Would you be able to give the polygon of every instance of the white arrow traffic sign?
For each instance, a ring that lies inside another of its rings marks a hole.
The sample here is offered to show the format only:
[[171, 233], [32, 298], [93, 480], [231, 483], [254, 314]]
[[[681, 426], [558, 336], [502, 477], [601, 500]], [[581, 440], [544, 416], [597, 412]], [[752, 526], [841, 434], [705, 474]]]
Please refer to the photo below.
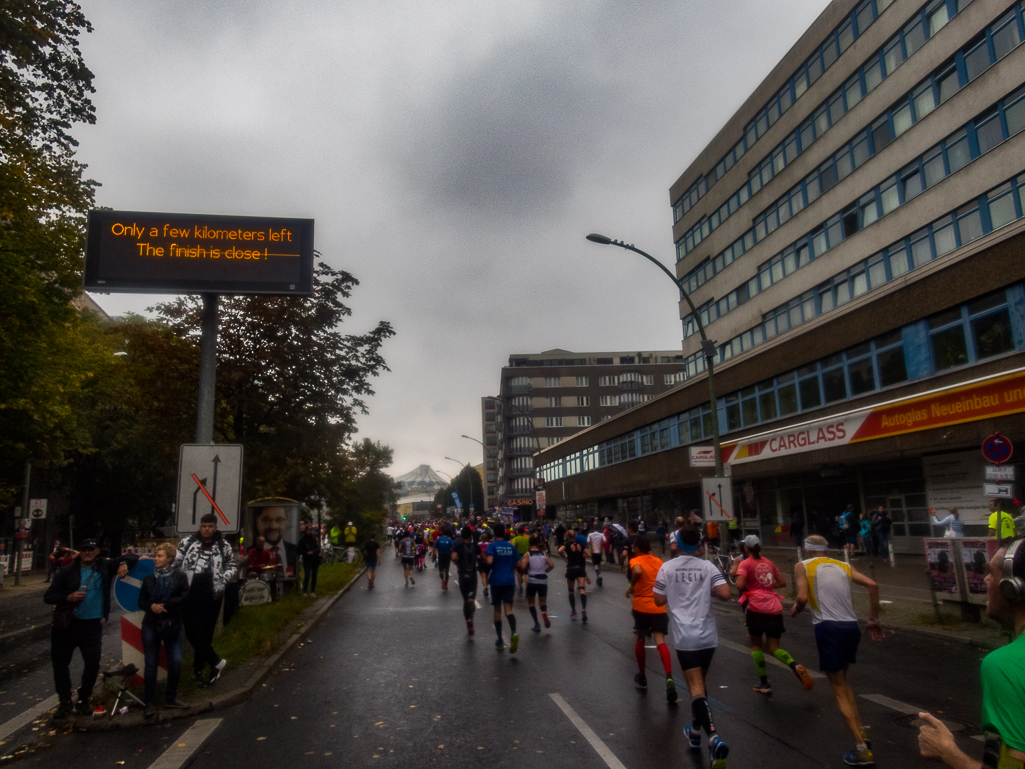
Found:
[[734, 514], [731, 479], [727, 477], [713, 477], [702, 478], [702, 495], [703, 515], [706, 521], [728, 521], [734, 518]]
[[218, 529], [226, 534], [238, 531], [241, 494], [243, 449], [241, 445], [218, 444], [184, 444], [180, 450], [177, 503], [177, 530], [180, 534], [198, 532], [202, 516], [212, 512], [217, 518]]

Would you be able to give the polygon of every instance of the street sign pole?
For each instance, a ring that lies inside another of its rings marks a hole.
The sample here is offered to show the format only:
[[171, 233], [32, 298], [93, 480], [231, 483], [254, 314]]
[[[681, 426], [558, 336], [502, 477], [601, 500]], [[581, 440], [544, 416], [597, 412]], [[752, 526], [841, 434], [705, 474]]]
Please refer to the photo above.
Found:
[[[21, 582], [21, 565], [24, 539], [20, 536], [21, 532], [17, 531], [16, 536], [14, 565], [15, 569], [15, 586], [19, 586]], [[23, 501], [21, 513], [24, 517], [29, 515], [30, 493], [31, 467], [31, 462], [26, 460], [23, 495]]]
[[216, 377], [219, 300], [219, 294], [203, 294], [204, 304], [201, 323], [201, 342], [196, 436], [196, 444], [213, 444], [213, 433]]

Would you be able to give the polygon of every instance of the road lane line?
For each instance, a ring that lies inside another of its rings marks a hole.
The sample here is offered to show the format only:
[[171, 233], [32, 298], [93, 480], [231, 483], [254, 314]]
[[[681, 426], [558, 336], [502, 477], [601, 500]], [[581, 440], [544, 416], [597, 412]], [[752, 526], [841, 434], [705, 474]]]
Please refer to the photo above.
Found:
[[221, 723], [223, 718], [197, 720], [188, 730], [151, 765], [148, 769], [181, 769], [201, 747]]
[[[720, 637], [718, 643], [720, 645], [745, 654], [750, 655], [751, 651], [750, 647]], [[784, 664], [770, 653], [765, 651], [765, 661], [783, 669], [792, 672], [788, 665]], [[808, 669], [808, 674], [814, 679], [825, 679], [826, 677], [823, 673], [814, 670]]]
[[[917, 715], [922, 712], [929, 712], [924, 710], [880, 694], [870, 694], [868, 695], [859, 695], [863, 698], [907, 715]], [[985, 741], [985, 736], [981, 734], [979, 735], [974, 735], [970, 738], [980, 741]], [[953, 724], [945, 724], [950, 728]]]
[[583, 720], [567, 702], [556, 692], [549, 695], [598, 754], [610, 769], [627, 769], [598, 736]]
[[59, 699], [58, 695], [53, 695], [0, 725], [0, 740], [5, 740], [12, 734], [33, 721], [41, 714], [53, 708], [59, 703]]

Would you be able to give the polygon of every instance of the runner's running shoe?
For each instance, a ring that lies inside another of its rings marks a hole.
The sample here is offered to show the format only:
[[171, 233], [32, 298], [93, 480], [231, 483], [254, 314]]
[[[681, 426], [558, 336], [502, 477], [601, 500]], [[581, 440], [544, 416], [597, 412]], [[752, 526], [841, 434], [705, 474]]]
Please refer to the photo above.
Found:
[[726, 761], [729, 751], [728, 745], [717, 735], [713, 735], [709, 741], [710, 769], [725, 769], [726, 765]]
[[467, 619], [466, 621], [467, 627], [467, 631], [468, 635], [473, 636], [475, 631], [474, 630], [474, 625], [472, 619]]
[[535, 623], [533, 627], [531, 628], [533, 632], [538, 632], [538, 634], [541, 630], [541, 626], [539, 623]]
[[768, 683], [764, 684], [759, 683], [753, 687], [753, 691], [765, 695], [771, 695], [772, 693], [771, 687]]
[[812, 691], [814, 683], [812, 678], [804, 665], [796, 665], [794, 671], [801, 682], [803, 687], [807, 691]]
[[646, 677], [638, 672], [634, 677], [635, 684], [641, 689], [647, 689], [647, 682]]
[[844, 762], [849, 766], [858, 767], [875, 767], [874, 757], [871, 749], [867, 747], [860, 751], [856, 748], [845, 754], [843, 757]]
[[692, 750], [700, 750], [701, 746], [701, 734], [699, 729], [695, 729], [690, 723], [684, 726], [684, 732], [689, 742], [689, 745]]
[[513, 632], [509, 649], [510, 654], [515, 654], [518, 648], [519, 638], [518, 633], [514, 633]]
[[505, 650], [505, 645], [503, 639], [496, 639], [495, 646], [496, 650], [500, 652]]
[[675, 681], [671, 675], [666, 680], [666, 696], [667, 702], [671, 704], [676, 702], [678, 697], [677, 696]]
[[542, 617], [545, 628], [551, 628], [551, 622], [547, 613], [548, 612], [543, 612]]

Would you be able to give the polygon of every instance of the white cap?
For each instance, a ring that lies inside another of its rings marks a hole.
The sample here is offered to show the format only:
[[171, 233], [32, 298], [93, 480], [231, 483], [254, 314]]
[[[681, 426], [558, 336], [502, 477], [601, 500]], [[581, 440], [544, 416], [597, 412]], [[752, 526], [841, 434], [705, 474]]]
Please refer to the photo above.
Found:
[[762, 544], [758, 536], [752, 534], [745, 537], [743, 543], [749, 548], [753, 548]]

